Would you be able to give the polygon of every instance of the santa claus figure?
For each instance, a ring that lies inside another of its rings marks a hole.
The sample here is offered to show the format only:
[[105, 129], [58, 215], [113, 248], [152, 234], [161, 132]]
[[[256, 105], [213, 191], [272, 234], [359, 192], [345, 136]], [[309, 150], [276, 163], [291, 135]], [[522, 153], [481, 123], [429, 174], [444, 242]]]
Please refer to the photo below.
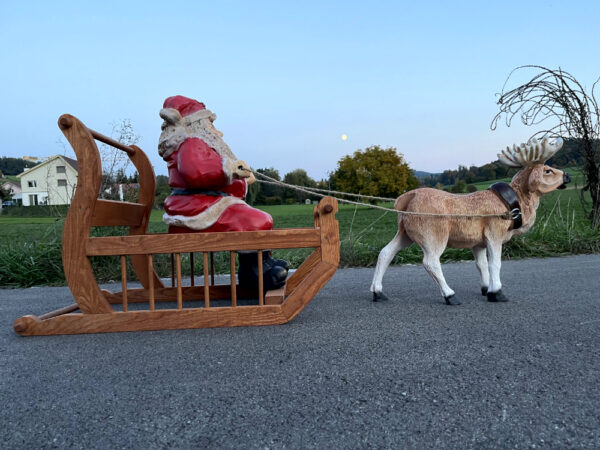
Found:
[[[273, 226], [273, 220], [269, 214], [251, 207], [244, 201], [248, 185], [255, 181], [252, 171], [246, 163], [236, 158], [222, 138], [222, 133], [212, 125], [217, 116], [207, 109], [203, 103], [183, 96], [174, 96], [166, 99], [159, 116], [164, 119], [158, 147], [159, 153], [167, 163], [171, 195], [165, 200], [163, 221], [169, 225], [169, 233], [271, 230]], [[286, 262], [273, 260], [268, 252], [264, 252], [263, 264], [265, 288], [272, 289], [283, 286], [289, 268]], [[242, 285], [254, 284], [258, 281], [256, 251], [253, 255], [240, 255], [239, 280]]]

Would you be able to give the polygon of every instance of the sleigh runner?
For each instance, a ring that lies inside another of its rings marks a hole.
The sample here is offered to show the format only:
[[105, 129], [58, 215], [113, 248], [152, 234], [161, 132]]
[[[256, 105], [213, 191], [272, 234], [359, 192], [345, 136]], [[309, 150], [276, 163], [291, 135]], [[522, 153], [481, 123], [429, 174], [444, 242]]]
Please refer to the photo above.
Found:
[[[148, 158], [139, 147], [124, 145], [89, 129], [75, 117], [64, 114], [57, 123], [75, 151], [79, 168], [78, 185], [64, 225], [63, 240], [63, 263], [66, 280], [77, 304], [39, 316], [28, 315], [17, 319], [14, 324], [15, 331], [21, 336], [221, 327], [283, 324], [294, 318], [333, 276], [339, 263], [339, 232], [336, 218], [337, 200], [325, 197], [314, 209], [314, 227], [260, 231], [170, 234], [148, 234], [147, 230], [155, 192], [154, 172]], [[313, 252], [279, 290], [264, 292], [262, 279], [259, 275], [257, 289], [244, 289], [236, 284], [235, 251], [256, 249], [259, 270], [262, 274], [262, 252], [266, 249], [284, 249], [288, 248], [314, 248]], [[121, 202], [98, 199], [102, 173], [100, 157], [95, 139], [127, 153], [139, 175], [139, 199], [137, 203]], [[100, 288], [94, 276], [90, 257], [120, 256], [122, 288], [120, 292], [109, 292]], [[214, 284], [214, 270], [209, 269], [213, 252], [229, 252], [230, 274], [229, 284]], [[170, 254], [172, 263], [172, 286], [166, 288], [154, 269], [154, 255]], [[129, 236], [90, 237], [91, 227], [129, 226]], [[202, 253], [204, 285], [194, 286], [193, 253]], [[191, 286], [182, 286], [183, 275], [181, 261], [181, 253], [189, 253], [192, 261]], [[142, 288], [128, 289], [126, 264], [128, 259]], [[256, 299], [252, 305], [238, 304], [238, 299]], [[168, 309], [157, 307], [164, 302], [169, 302]], [[188, 307], [189, 302], [199, 302], [199, 306]]]

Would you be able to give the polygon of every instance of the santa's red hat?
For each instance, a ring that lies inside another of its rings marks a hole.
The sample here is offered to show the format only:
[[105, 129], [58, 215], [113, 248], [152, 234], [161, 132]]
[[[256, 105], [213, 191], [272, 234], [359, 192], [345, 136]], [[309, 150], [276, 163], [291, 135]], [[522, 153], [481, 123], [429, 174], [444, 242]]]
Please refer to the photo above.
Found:
[[188, 136], [187, 126], [201, 120], [215, 121], [216, 115], [206, 108], [204, 104], [188, 97], [178, 95], [167, 98], [164, 102], [163, 107], [159, 114], [165, 121], [159, 142], [159, 154], [166, 160]]
[[168, 98], [164, 101], [163, 108], [167, 108], [176, 109], [180, 113], [181, 117], [185, 117], [198, 111], [207, 109], [204, 104], [196, 100], [185, 97], [186, 96], [177, 95]]
[[160, 115], [169, 125], [179, 125], [184, 118], [189, 123], [203, 119], [208, 119], [212, 121], [216, 120], [216, 115], [207, 109], [204, 104], [188, 97], [178, 95], [167, 98], [164, 102]]

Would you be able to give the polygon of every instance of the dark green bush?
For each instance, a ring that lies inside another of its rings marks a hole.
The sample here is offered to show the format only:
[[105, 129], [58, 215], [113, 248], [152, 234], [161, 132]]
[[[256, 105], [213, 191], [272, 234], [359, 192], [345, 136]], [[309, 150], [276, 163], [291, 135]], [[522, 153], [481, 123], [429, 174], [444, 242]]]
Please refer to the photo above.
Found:
[[5, 208], [2, 208], [2, 216], [19, 217], [66, 217], [68, 211], [69, 205], [57, 205], [53, 206], [43, 205], [39, 205], [35, 206], [13, 206]]
[[272, 196], [274, 197], [266, 197], [264, 200], [265, 205], [278, 205], [282, 203], [281, 197], [277, 196]]

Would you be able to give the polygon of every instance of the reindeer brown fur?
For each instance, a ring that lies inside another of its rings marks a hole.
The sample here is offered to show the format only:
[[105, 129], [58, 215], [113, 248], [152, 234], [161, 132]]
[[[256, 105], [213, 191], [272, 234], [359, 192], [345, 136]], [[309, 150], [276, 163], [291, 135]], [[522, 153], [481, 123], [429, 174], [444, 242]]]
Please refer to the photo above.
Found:
[[526, 233], [533, 226], [541, 195], [563, 187], [571, 180], [567, 173], [543, 164], [563, 145], [560, 139], [551, 144], [545, 139], [541, 142], [535, 140], [499, 154], [500, 161], [509, 166], [524, 168], [513, 177], [510, 184], [520, 202], [522, 217], [522, 227], [513, 230], [513, 221], [502, 217], [449, 217], [449, 215], [499, 215], [507, 212], [507, 207], [497, 194], [489, 190], [460, 195], [430, 188], [420, 188], [402, 195], [395, 201], [395, 210], [438, 215], [419, 215], [399, 214], [397, 234], [380, 253], [371, 287], [374, 301], [387, 300], [381, 289], [383, 276], [397, 252], [416, 242], [424, 252], [423, 265], [437, 283], [447, 304], [455, 305], [460, 304], [453, 291], [445, 281], [439, 259], [446, 247], [472, 249], [481, 280], [481, 292], [491, 301], [508, 301], [501, 291], [500, 272], [502, 245], [514, 235]]

